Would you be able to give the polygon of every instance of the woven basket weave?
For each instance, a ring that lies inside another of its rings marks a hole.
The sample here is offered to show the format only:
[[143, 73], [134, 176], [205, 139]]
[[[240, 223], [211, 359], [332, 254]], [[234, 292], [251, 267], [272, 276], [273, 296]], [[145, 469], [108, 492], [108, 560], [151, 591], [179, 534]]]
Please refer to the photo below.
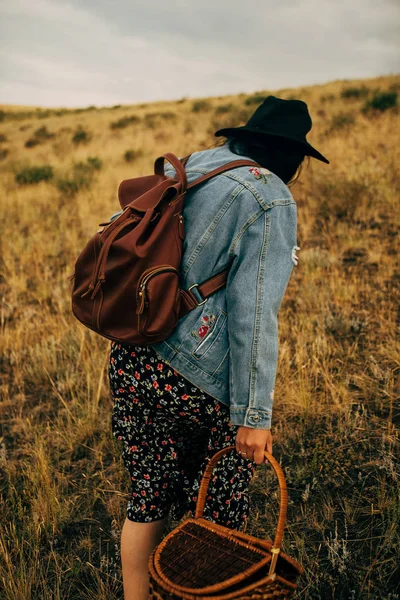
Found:
[[278, 462], [269, 452], [265, 451], [265, 457], [273, 468], [278, 479], [280, 494], [280, 508], [277, 528], [274, 542], [257, 538], [209, 521], [203, 517], [203, 512], [209, 484], [215, 464], [227, 452], [233, 450], [236, 446], [230, 446], [217, 452], [208, 463], [201, 482], [196, 509], [195, 518], [188, 518], [166, 536], [149, 557], [150, 590], [149, 599], [158, 600], [265, 600], [273, 599], [277, 600], [290, 598], [297, 589], [296, 579], [304, 570], [300, 564], [280, 550], [286, 518], [287, 506], [287, 489], [284, 475]]

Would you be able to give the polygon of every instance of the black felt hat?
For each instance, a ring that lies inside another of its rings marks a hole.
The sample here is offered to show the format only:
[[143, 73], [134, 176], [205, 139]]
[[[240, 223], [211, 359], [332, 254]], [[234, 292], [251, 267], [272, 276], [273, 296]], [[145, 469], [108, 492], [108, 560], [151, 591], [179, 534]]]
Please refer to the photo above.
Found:
[[248, 139], [261, 143], [271, 138], [288, 142], [290, 146], [300, 152], [329, 164], [328, 160], [306, 141], [306, 134], [311, 130], [312, 122], [306, 103], [300, 100], [287, 100], [278, 98], [274, 96], [268, 96], [249, 119], [246, 125], [239, 127], [224, 128], [215, 132], [214, 136], [234, 137], [238, 139]]

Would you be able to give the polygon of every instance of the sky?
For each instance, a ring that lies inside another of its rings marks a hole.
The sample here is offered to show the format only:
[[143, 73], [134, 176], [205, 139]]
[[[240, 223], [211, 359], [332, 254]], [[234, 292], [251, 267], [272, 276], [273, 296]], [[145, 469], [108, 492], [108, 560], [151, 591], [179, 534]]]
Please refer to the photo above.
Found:
[[340, 79], [365, 78], [400, 72], [400, 0], [185, 0], [92, 0], [0, 0], [0, 103], [50, 107], [70, 107], [101, 106], [246, 93], [309, 85]]

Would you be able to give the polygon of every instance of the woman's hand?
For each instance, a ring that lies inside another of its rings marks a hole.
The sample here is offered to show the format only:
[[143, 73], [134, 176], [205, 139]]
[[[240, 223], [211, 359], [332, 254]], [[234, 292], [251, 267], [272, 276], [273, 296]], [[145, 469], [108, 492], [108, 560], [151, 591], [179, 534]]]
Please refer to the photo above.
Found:
[[237, 432], [235, 445], [237, 451], [243, 458], [252, 460], [257, 464], [263, 463], [265, 459], [264, 454], [264, 450], [266, 450], [272, 454], [272, 435], [270, 429], [261, 429], [251, 428], [244, 426], [240, 426]]

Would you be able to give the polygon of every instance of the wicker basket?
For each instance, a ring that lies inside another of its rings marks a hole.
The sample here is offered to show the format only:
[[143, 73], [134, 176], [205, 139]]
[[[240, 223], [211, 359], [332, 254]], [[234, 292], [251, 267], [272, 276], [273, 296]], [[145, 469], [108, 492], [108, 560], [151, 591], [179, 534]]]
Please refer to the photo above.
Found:
[[150, 589], [149, 599], [158, 600], [197, 600], [201, 598], [209, 600], [248, 600], [287, 599], [293, 595], [297, 587], [296, 580], [304, 570], [300, 564], [280, 550], [286, 518], [287, 504], [287, 492], [285, 478], [281, 468], [275, 458], [269, 452], [265, 452], [265, 457], [272, 466], [278, 479], [280, 494], [280, 508], [277, 528], [274, 543], [254, 537], [212, 522], [202, 517], [209, 484], [214, 467], [221, 456], [236, 447], [230, 446], [217, 452], [208, 463], [200, 485], [195, 517], [187, 519], [166, 536], [149, 557]]

